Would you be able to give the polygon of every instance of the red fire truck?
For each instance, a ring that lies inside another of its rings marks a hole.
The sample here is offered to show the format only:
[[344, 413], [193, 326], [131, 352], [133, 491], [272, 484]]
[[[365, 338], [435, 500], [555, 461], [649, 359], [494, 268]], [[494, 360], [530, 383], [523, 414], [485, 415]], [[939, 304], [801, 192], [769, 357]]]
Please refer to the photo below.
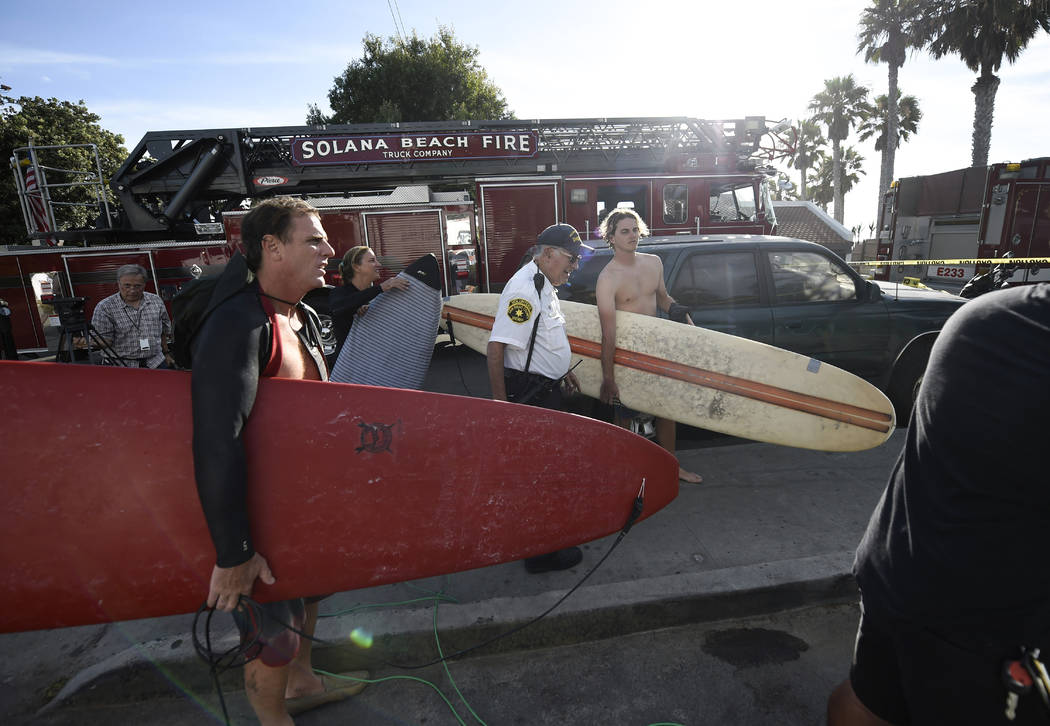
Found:
[[[720, 122], [673, 116], [663, 118], [478, 121], [227, 129], [147, 133], [108, 184], [121, 207], [116, 215], [106, 205], [100, 179], [94, 179], [99, 223], [91, 229], [54, 229], [50, 185], [61, 170], [47, 167], [41, 147], [19, 148], [11, 162], [31, 241], [37, 244], [0, 246], [0, 296], [11, 303], [17, 345], [24, 353], [55, 350], [57, 318], [41, 296], [86, 296], [88, 318], [96, 301], [116, 290], [114, 272], [122, 263], [137, 262], [151, 272], [147, 288], [168, 301], [187, 280], [224, 265], [240, 242], [240, 221], [251, 200], [282, 194], [305, 196], [317, 207], [338, 256], [330, 262], [330, 282], [338, 284], [337, 263], [347, 248], [364, 244], [373, 248], [389, 276], [420, 255], [431, 252], [439, 258], [446, 294], [472, 290], [499, 292], [543, 227], [565, 221], [592, 239], [607, 211], [623, 204], [637, 209], [654, 234], [771, 234], [777, 226], [766, 183], [770, 170], [761, 167], [760, 138], [768, 132], [763, 116]], [[92, 178], [89, 172], [79, 171], [78, 181]]]
[[[877, 260], [941, 260], [1010, 257], [1050, 257], [1050, 157], [1040, 157], [1017, 163], [1001, 163], [897, 180], [884, 196], [876, 255]], [[957, 292], [982, 266], [970, 264], [933, 264], [920, 266], [882, 266], [875, 269], [878, 279], [899, 280], [905, 276], [917, 277], [930, 286]], [[1050, 270], [1044, 265], [1021, 266], [1009, 281], [1014, 284], [1050, 280]]]

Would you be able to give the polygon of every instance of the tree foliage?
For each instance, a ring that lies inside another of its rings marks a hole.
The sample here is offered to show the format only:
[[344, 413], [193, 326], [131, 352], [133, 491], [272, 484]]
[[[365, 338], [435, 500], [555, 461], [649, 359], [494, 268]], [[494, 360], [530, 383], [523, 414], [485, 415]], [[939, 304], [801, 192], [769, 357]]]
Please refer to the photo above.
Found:
[[[15, 98], [0, 96], [0, 154], [4, 160], [12, 158], [14, 149], [28, 146], [30, 141], [39, 146], [74, 144], [93, 144], [97, 146], [104, 184], [113, 175], [127, 156], [123, 137], [100, 127], [100, 116], [90, 112], [83, 100], [74, 103], [53, 98], [29, 97]], [[95, 197], [93, 191], [83, 186], [53, 187], [51, 194], [52, 201], [63, 202], [54, 206], [58, 228], [67, 228], [92, 226], [100, 211], [98, 206], [90, 204]], [[68, 183], [84, 178], [80, 171], [95, 169], [93, 154], [85, 148], [38, 151], [38, 159], [50, 184]], [[14, 179], [8, 170], [6, 180], [0, 183], [0, 244], [23, 242], [27, 236]]]
[[[859, 139], [864, 141], [875, 137], [875, 151], [884, 151], [886, 147], [886, 141], [889, 136], [888, 97], [885, 93], [875, 98], [874, 112], [862, 121], [858, 128]], [[903, 142], [908, 141], [911, 135], [917, 132], [919, 123], [923, 116], [918, 100], [913, 96], [901, 96], [898, 88], [896, 125], [896, 149]]]
[[971, 71], [980, 74], [971, 89], [975, 96], [975, 108], [971, 165], [986, 166], [990, 146], [995, 97], [1000, 80], [995, 74], [1005, 59], [1011, 63], [1015, 62], [1027, 45], [1040, 31], [1050, 32], [1050, 4], [1045, 0], [944, 0], [935, 3], [927, 21], [927, 29], [930, 36], [929, 51], [936, 59], [951, 54], [957, 54]]
[[372, 33], [364, 36], [364, 58], [352, 61], [341, 75], [336, 77], [328, 96], [332, 114], [327, 118], [315, 104], [310, 106], [306, 123], [362, 123], [513, 118], [502, 92], [490, 79], [478, 62], [479, 48], [459, 43], [451, 29], [441, 26], [433, 38], [424, 39], [415, 34], [404, 40], [390, 38], [385, 41]]
[[[828, 205], [834, 201], [836, 195], [834, 174], [836, 166], [825, 156], [819, 161], [812, 179], [812, 185], [810, 189], [810, 200], [817, 204], [827, 212]], [[866, 174], [863, 168], [864, 157], [859, 154], [855, 148], [847, 147], [842, 150], [838, 186], [843, 196], [847, 193], [859, 182], [860, 175]]]
[[841, 223], [844, 217], [843, 200], [845, 192], [842, 187], [842, 166], [843, 162], [841, 145], [848, 137], [852, 128], [871, 113], [871, 106], [867, 99], [869, 89], [856, 83], [855, 78], [851, 74], [843, 77], [836, 77], [825, 81], [825, 89], [814, 96], [809, 105], [813, 120], [824, 125], [832, 145], [833, 186], [834, 218]]
[[[900, 95], [898, 84], [899, 70], [906, 60], [908, 50], [923, 47], [928, 38], [927, 8], [930, 0], [870, 0], [870, 4], [862, 11], [857, 53], [863, 53], [867, 62], [883, 62], [887, 64], [888, 87], [887, 94], [882, 97], [888, 101], [881, 110], [885, 134], [892, 138], [900, 138], [896, 127], [900, 116], [896, 105]], [[880, 202], [882, 195], [888, 188], [894, 177], [896, 144], [878, 148], [882, 153], [878, 194]]]
[[813, 120], [803, 120], [797, 128], [794, 152], [788, 162], [790, 166], [799, 170], [801, 182], [799, 194], [801, 200], [808, 200], [807, 187], [809, 170], [825, 157], [824, 149], [828, 143], [822, 132], [818, 123]]

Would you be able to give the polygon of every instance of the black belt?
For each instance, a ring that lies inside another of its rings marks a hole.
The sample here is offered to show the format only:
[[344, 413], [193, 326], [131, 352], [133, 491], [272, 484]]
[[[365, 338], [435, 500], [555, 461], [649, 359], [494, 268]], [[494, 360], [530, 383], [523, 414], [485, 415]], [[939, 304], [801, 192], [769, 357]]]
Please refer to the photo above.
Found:
[[559, 384], [559, 379], [553, 379], [537, 373], [529, 373], [505, 367], [504, 372], [506, 387], [507, 401], [519, 403], [528, 403], [534, 400], [538, 400], [550, 393]]

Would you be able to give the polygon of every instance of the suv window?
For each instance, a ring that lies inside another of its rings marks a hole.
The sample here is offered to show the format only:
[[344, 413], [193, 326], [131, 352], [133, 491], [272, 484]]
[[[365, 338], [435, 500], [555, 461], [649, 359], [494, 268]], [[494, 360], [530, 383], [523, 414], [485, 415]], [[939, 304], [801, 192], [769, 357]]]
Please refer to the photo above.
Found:
[[844, 267], [837, 264], [830, 258], [818, 253], [795, 251], [779, 251], [769, 253], [770, 268], [772, 272], [775, 296], [778, 303], [797, 303], [839, 301], [856, 299], [857, 293], [855, 283]]
[[675, 280], [671, 294], [677, 302], [692, 308], [711, 306], [739, 306], [759, 303], [759, 286], [754, 255], [750, 252], [729, 253], [693, 254], [685, 261]]

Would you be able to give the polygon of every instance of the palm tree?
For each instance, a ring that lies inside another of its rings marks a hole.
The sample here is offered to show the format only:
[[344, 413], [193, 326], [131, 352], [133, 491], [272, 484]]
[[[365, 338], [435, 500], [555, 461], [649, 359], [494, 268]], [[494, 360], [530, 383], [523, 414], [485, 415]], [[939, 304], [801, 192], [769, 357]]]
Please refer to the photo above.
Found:
[[[842, 150], [838, 175], [836, 178], [834, 162], [829, 164], [826, 156], [819, 164], [816, 170], [815, 177], [816, 184], [812, 188], [812, 200], [826, 210], [828, 203], [833, 201], [839, 192], [835, 189], [836, 183], [843, 196], [850, 191], [859, 180], [859, 176], [866, 173], [861, 166], [865, 158], [859, 154], [854, 147], [847, 147]], [[842, 219], [835, 218], [841, 223]]]
[[999, 70], [1004, 57], [1011, 63], [1015, 62], [1030, 41], [1042, 30], [1050, 33], [1050, 4], [1044, 0], [981, 0], [943, 0], [935, 4], [928, 23], [930, 35], [929, 51], [936, 58], [957, 53], [969, 69], [980, 74], [971, 89], [975, 96], [975, 107], [972, 149], [972, 167], [987, 166], [996, 93], [1000, 80], [994, 73]]
[[818, 124], [812, 120], [804, 120], [798, 125], [794, 151], [789, 160], [789, 166], [798, 169], [801, 175], [800, 200], [807, 200], [807, 171], [813, 166], [824, 156], [823, 148], [826, 146], [827, 142]]
[[866, 87], [857, 85], [854, 78], [852, 74], [844, 77], [836, 77], [825, 81], [825, 90], [813, 96], [808, 108], [814, 112], [813, 120], [825, 125], [828, 138], [832, 141], [833, 189], [834, 213], [836, 221], [843, 223], [843, 198], [845, 193], [842, 189], [842, 153], [841, 144], [848, 136], [852, 127], [870, 112], [870, 105], [867, 100], [868, 91]]
[[[863, 141], [875, 136], [875, 151], [884, 151], [888, 134], [889, 119], [886, 114], [888, 102], [887, 94], [876, 97], [872, 115], [864, 119], [858, 127], [859, 138]], [[898, 149], [901, 143], [908, 140], [912, 134], [917, 132], [917, 127], [923, 116], [917, 99], [910, 95], [901, 97], [898, 90], [897, 109], [897, 141], [895, 145]]]
[[[885, 163], [889, 121], [887, 114], [887, 95], [880, 95], [875, 100], [874, 112], [862, 121], [858, 128], [859, 138], [863, 142], [875, 136], [875, 150], [883, 154], [882, 174], [886, 173]], [[908, 95], [897, 99], [897, 131], [895, 148], [899, 148], [902, 141], [907, 141], [912, 134], [916, 132], [923, 115], [916, 97]], [[878, 197], [876, 220], [881, 215], [882, 202], [892, 178], [888, 180], [882, 179], [879, 184], [885, 183], [885, 187]]]
[[[896, 106], [899, 98], [898, 79], [899, 69], [904, 64], [908, 49], [920, 48], [926, 43], [929, 28], [924, 22], [929, 0], [871, 0], [871, 4], [861, 13], [857, 53], [863, 52], [867, 62], [885, 62], [888, 67], [888, 93], [882, 98], [889, 98], [889, 103], [882, 111], [881, 115], [888, 127], [885, 135], [891, 138], [897, 137], [898, 112]], [[879, 200], [893, 181], [896, 145], [881, 147], [882, 157], [878, 194]]]

